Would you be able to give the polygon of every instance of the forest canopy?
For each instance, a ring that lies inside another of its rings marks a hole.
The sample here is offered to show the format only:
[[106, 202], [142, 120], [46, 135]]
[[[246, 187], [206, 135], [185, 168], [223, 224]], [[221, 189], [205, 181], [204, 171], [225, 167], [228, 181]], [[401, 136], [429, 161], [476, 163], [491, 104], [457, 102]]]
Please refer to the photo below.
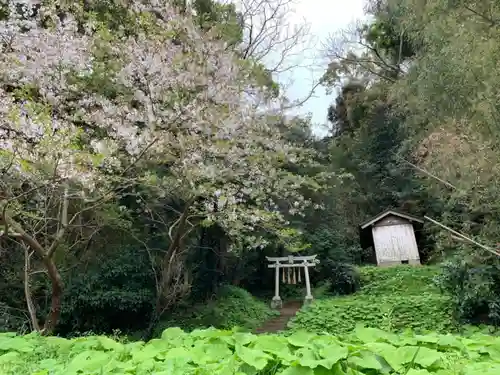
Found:
[[[325, 55], [329, 63], [320, 82], [332, 95], [331, 106], [324, 109], [331, 132], [320, 140], [309, 116], [291, 116], [289, 110], [311, 97], [316, 85], [296, 102], [290, 102], [277, 76], [295, 66], [288, 57], [308, 34], [307, 24], [292, 31], [286, 29], [293, 3], [287, 0], [243, 0], [237, 4], [209, 0], [181, 1], [6, 1], [1, 3], [0, 110], [0, 288], [0, 330], [32, 330], [67, 335], [88, 331], [110, 332], [118, 329], [150, 337], [161, 320], [197, 303], [204, 303], [220, 295], [228, 283], [266, 297], [274, 286], [264, 257], [294, 253], [317, 254], [321, 261], [312, 277], [315, 286], [328, 280], [331, 294], [349, 294], [358, 288], [353, 266], [373, 262], [373, 249], [360, 249], [358, 225], [365, 219], [391, 207], [419, 216], [429, 216], [493, 249], [498, 241], [500, 210], [496, 202], [498, 177], [497, 86], [500, 5], [488, 1], [392, 0], [367, 2], [367, 20], [326, 41]], [[426, 223], [419, 245], [423, 263], [443, 263], [437, 282], [452, 298], [455, 315], [463, 321], [500, 323], [499, 259]], [[268, 57], [277, 51], [280, 58], [270, 63]]]
[[[498, 107], [495, 103], [498, 68], [498, 49], [494, 41], [498, 36], [498, 23], [500, 12], [498, 4], [486, 1], [436, 1], [388, 0], [369, 2], [367, 9], [374, 20], [330, 40], [328, 51], [331, 61], [324, 80], [333, 87], [341, 87], [338, 98], [327, 111], [336, 135], [331, 139], [338, 154], [338, 165], [349, 165], [356, 179], [352, 186], [364, 198], [362, 213], [379, 211], [385, 206], [398, 207], [417, 214], [429, 216], [493, 249], [498, 245], [498, 208], [496, 202], [496, 189], [498, 149]], [[498, 257], [466, 242], [459, 241], [437, 227], [426, 225], [424, 255], [427, 260], [444, 261], [444, 271], [440, 279], [441, 285], [453, 295], [457, 316], [466, 320], [498, 321]], [[348, 48], [356, 45], [364, 47], [358, 54]]]

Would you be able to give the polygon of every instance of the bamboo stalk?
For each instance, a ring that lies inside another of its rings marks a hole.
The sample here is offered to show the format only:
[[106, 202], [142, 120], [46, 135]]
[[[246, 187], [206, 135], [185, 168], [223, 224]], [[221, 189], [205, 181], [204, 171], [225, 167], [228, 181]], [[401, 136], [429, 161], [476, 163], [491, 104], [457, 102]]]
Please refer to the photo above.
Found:
[[429, 217], [425, 216], [424, 217], [424, 218], [435, 224], [461, 238], [495, 255], [500, 256], [500, 253], [468, 237], [461, 233], [456, 231], [437, 221]]

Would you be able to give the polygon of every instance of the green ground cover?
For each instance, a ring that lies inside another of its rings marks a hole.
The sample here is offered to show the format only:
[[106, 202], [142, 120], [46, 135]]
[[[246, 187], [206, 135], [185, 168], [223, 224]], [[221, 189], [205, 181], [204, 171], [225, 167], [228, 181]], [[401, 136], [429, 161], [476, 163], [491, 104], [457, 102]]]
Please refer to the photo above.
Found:
[[397, 335], [370, 328], [357, 328], [346, 342], [332, 335], [320, 335], [299, 331], [289, 336], [267, 335], [255, 335], [245, 332], [225, 331], [213, 329], [199, 330], [187, 333], [178, 328], [169, 328], [163, 332], [162, 336], [147, 343], [141, 342], [122, 343], [103, 336], [89, 336], [70, 340], [56, 337], [41, 337], [36, 334], [17, 336], [13, 334], [0, 334], [0, 373], [6, 375], [101, 375], [105, 374], [164, 375], [230, 375], [275, 375], [379, 375], [386, 374], [403, 375], [496, 375], [500, 373], [500, 338], [477, 333], [468, 337], [435, 334], [421, 335], [409, 334]]
[[390, 331], [399, 331], [407, 329], [423, 332], [430, 330], [440, 332], [447, 332], [454, 331], [458, 328], [452, 316], [449, 298], [440, 292], [433, 280], [439, 271], [438, 267], [423, 266], [421, 267], [403, 266], [389, 268], [367, 267], [360, 268], [362, 286], [360, 291], [348, 296], [319, 299], [310, 305], [302, 309], [289, 324], [291, 330], [306, 329], [313, 332], [326, 332], [337, 335], [344, 335], [350, 332], [358, 325], [379, 328]]
[[[200, 375], [453, 375], [500, 375], [500, 338], [472, 329], [459, 335], [431, 332], [421, 333], [427, 330], [443, 331], [453, 329], [453, 322], [446, 309], [447, 300], [434, 285], [432, 280], [438, 269], [430, 267], [396, 267], [391, 269], [364, 268], [360, 271], [363, 284], [362, 290], [352, 296], [329, 298], [317, 301], [302, 310], [292, 325], [292, 330], [283, 334], [254, 335], [240, 328], [221, 330], [215, 328], [195, 329], [189, 333], [177, 327], [168, 328], [149, 342], [114, 339], [104, 336], [91, 336], [69, 339], [32, 334], [21, 336], [12, 333], [0, 334], [0, 374], [5, 375]], [[239, 288], [227, 287], [221, 298], [189, 315], [176, 317], [177, 322], [190, 329], [195, 325], [254, 326], [273, 314], [265, 304]], [[372, 325], [385, 329], [365, 327]]]

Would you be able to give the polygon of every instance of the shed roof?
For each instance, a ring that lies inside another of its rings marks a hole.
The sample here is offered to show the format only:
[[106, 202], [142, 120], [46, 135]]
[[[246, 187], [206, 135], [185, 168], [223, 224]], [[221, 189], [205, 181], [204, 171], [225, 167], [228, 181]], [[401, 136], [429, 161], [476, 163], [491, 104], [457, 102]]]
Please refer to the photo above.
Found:
[[405, 213], [392, 209], [388, 209], [369, 219], [360, 225], [361, 229], [364, 229], [372, 225], [386, 217], [390, 215], [392, 215], [400, 217], [406, 219], [410, 221], [414, 221], [418, 223], [423, 223], [425, 222], [421, 219], [415, 216]]
[[388, 209], [362, 223], [359, 228], [360, 240], [361, 247], [364, 249], [374, 245], [373, 243], [373, 239], [370, 227], [384, 218], [390, 215], [398, 216], [412, 222], [417, 225], [417, 229], [416, 234], [417, 238], [417, 242], [419, 242], [419, 233], [422, 226], [424, 222], [421, 218], [405, 213], [392, 209]]

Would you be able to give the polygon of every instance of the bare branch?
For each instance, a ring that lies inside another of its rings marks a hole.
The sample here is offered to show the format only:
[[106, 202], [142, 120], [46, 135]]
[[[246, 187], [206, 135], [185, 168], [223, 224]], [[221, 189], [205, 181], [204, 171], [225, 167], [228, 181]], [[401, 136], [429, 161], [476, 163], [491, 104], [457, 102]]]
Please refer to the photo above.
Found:
[[313, 50], [309, 42], [310, 27], [304, 20], [293, 23], [297, 18], [293, 10], [295, 0], [240, 0], [237, 4], [237, 9], [241, 14], [243, 23], [244, 39], [241, 46], [242, 56], [246, 59], [251, 59], [264, 65], [271, 74], [279, 74], [300, 66], [304, 60], [304, 56], [312, 54]]
[[299, 107], [305, 104], [308, 100], [314, 96], [316, 90], [322, 83], [322, 81], [318, 80], [313, 86], [310, 90], [308, 94], [307, 94], [302, 98], [289, 104], [282, 107], [282, 109], [286, 111], [290, 109]]
[[[366, 42], [360, 34], [358, 24], [352, 24], [350, 27], [337, 33], [331, 35], [323, 46], [325, 56], [330, 62], [338, 64], [345, 71], [341, 72], [350, 76], [363, 77], [369, 79], [376, 77], [391, 82], [395, 82], [393, 75], [402, 73], [400, 61], [396, 63], [383, 56], [383, 53]], [[402, 41], [403, 34], [401, 34], [401, 44]]]
[[[66, 184], [64, 190], [61, 213], [60, 218], [60, 227], [53, 242], [47, 251], [47, 255], [50, 259], [52, 257], [57, 247], [62, 240], [65, 234], [68, 227], [68, 209], [69, 203], [68, 192], [69, 188]], [[76, 218], [76, 214], [73, 218]]]

